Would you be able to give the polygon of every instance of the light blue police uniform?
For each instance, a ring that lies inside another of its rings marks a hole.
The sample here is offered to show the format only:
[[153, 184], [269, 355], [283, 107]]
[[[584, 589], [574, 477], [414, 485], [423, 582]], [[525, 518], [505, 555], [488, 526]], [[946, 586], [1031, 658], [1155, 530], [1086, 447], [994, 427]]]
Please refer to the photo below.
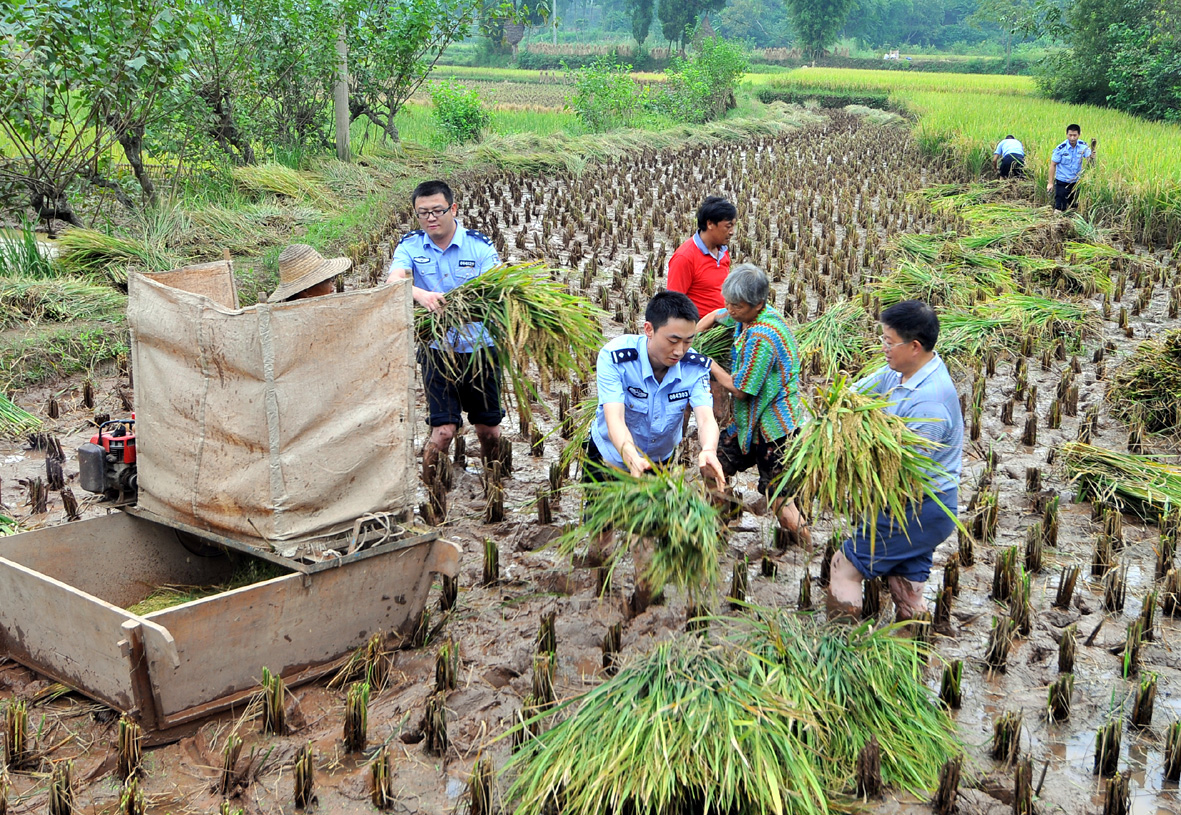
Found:
[[1008, 155], [1018, 155], [1024, 157], [1024, 149], [1022, 144], [1018, 139], [1012, 138], [1005, 138], [999, 142], [993, 154], [1002, 158]]
[[1067, 183], [1072, 183], [1078, 181], [1082, 168], [1083, 159], [1089, 158], [1092, 154], [1090, 147], [1079, 138], [1072, 150], [1068, 139], [1061, 143], [1055, 148], [1052, 154], [1051, 161], [1056, 163], [1055, 180]]
[[646, 335], [620, 335], [609, 342], [599, 353], [596, 368], [598, 407], [590, 435], [604, 462], [620, 469], [627, 469], [619, 452], [610, 441], [603, 405], [624, 403], [626, 424], [638, 449], [655, 463], [671, 458], [682, 437], [683, 418], [686, 408], [712, 407], [713, 401], [709, 387], [709, 370], [712, 360], [690, 349], [676, 364], [669, 368], [662, 382], [656, 381], [648, 353]]
[[[450, 245], [442, 251], [423, 230], [415, 230], [405, 235], [397, 245], [389, 269], [407, 269], [412, 272], [414, 285], [422, 289], [445, 294], [494, 267], [500, 262], [498, 253], [491, 239], [479, 231], [465, 230], [457, 219], [455, 232]], [[447, 339], [457, 353], [470, 353], [475, 348], [491, 345], [492, 341], [481, 323], [470, 323], [461, 330], [450, 331]]]

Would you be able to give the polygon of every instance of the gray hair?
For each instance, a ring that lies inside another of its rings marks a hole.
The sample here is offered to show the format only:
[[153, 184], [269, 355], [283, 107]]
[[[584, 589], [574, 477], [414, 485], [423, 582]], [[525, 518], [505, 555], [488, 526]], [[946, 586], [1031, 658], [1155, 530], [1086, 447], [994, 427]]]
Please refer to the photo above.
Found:
[[769, 295], [770, 284], [767, 276], [758, 266], [748, 263], [744, 263], [733, 268], [723, 282], [721, 288], [722, 296], [727, 302], [740, 303], [751, 306], [758, 305], [766, 302]]

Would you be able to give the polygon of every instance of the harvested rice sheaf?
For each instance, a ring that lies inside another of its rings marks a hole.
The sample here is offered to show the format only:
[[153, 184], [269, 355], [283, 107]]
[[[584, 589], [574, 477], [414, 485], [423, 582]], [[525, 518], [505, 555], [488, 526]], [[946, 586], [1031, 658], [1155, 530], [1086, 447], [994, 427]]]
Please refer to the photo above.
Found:
[[638, 815], [688, 812], [818, 814], [849, 807], [859, 752], [873, 736], [881, 743], [881, 774], [886, 784], [912, 792], [934, 789], [944, 757], [960, 752], [952, 722], [921, 679], [928, 652], [912, 640], [869, 628], [826, 627], [810, 617], [751, 607], [751, 618], [714, 621], [722, 633], [715, 644], [693, 634], [662, 643], [623, 667], [614, 678], [558, 708], [569, 715], [532, 741], [509, 762], [517, 777], [508, 794], [518, 815], [538, 815], [555, 795], [568, 815], [628, 812]]
[[1127, 361], [1111, 375], [1106, 393], [1112, 416], [1124, 422], [1142, 422], [1150, 432], [1176, 432], [1181, 426], [1181, 328], [1141, 343]]
[[700, 481], [691, 479], [685, 469], [657, 467], [638, 478], [621, 471], [611, 480], [582, 485], [585, 502], [581, 524], [561, 537], [558, 548], [565, 553], [572, 553], [591, 537], [613, 529], [620, 540], [607, 567], [613, 569], [623, 552], [640, 539], [650, 539], [655, 547], [645, 576], [658, 587], [670, 582], [696, 596], [711, 590], [717, 585], [721, 575], [720, 561], [725, 548], [724, 529], [720, 514], [707, 497]]
[[1167, 464], [1151, 456], [1137, 455], [1109, 450], [1081, 442], [1071, 442], [1063, 445], [1060, 452], [1069, 473], [1079, 484], [1081, 493], [1095, 500], [1114, 501], [1126, 504], [1147, 518], [1155, 520], [1163, 513], [1169, 513], [1181, 506], [1181, 467]]
[[[437, 316], [423, 309], [416, 309], [416, 331], [422, 343], [436, 343], [440, 349], [449, 350], [448, 338], [468, 324], [481, 322], [491, 338], [504, 375], [508, 378], [518, 407], [527, 417], [531, 416], [531, 401], [540, 400], [538, 386], [544, 392], [552, 379], [593, 369], [597, 354], [603, 343], [600, 321], [606, 314], [582, 297], [570, 294], [545, 265], [538, 263], [500, 265], [447, 293], [443, 311]], [[449, 365], [453, 376], [460, 375], [458, 358], [445, 356], [445, 368]], [[469, 365], [486, 364], [484, 354], [471, 354]]]
[[891, 402], [886, 398], [860, 392], [843, 376], [830, 386], [818, 388], [811, 404], [813, 417], [795, 437], [787, 454], [785, 472], [776, 485], [777, 494], [794, 497], [805, 513], [829, 511], [853, 527], [868, 523], [872, 551], [876, 536], [876, 519], [883, 510], [901, 524], [907, 505], [924, 499], [935, 500], [931, 474], [941, 469], [922, 451], [931, 449], [933, 443], [908, 427], [905, 420], [884, 410]]

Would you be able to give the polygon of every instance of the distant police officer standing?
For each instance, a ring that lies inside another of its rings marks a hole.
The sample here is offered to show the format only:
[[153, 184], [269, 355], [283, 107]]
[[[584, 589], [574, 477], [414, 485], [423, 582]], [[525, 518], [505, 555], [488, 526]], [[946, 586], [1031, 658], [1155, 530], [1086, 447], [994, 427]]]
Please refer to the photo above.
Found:
[[998, 143], [992, 158], [994, 168], [997, 169], [999, 178], [1018, 177], [1024, 177], [1024, 168], [1025, 154], [1023, 144], [1011, 134]]
[[[428, 483], [432, 483], [437, 456], [446, 452], [462, 420], [461, 411], [466, 412], [477, 433], [485, 461], [496, 451], [503, 414], [499, 400], [499, 372], [494, 355], [483, 350], [493, 343], [481, 323], [471, 323], [446, 338], [459, 359], [452, 367], [464, 372], [458, 377], [448, 376], [437, 344], [418, 350], [428, 405], [431, 434], [423, 450], [423, 478]], [[410, 197], [422, 229], [405, 234], [395, 249], [389, 272], [390, 281], [412, 275], [414, 301], [437, 314], [445, 307], [445, 294], [499, 264], [499, 256], [490, 239], [478, 231], [464, 229], [456, 218], [457, 208], [451, 188], [441, 180], [419, 183]], [[470, 354], [487, 354], [481, 366], [469, 365]]]
[[1077, 207], [1077, 184], [1081, 176], [1084, 159], [1093, 165], [1094, 157], [1092, 149], [1085, 143], [1078, 143], [1082, 128], [1077, 124], [1070, 124], [1067, 128], [1067, 140], [1061, 143], [1054, 149], [1050, 164], [1050, 179], [1047, 185], [1047, 192], [1054, 191], [1054, 209], [1062, 211]]
[[[717, 456], [719, 429], [713, 415], [709, 384], [710, 359], [691, 350], [698, 317], [697, 309], [684, 293], [667, 291], [656, 294], [647, 306], [642, 335], [621, 335], [608, 343], [599, 353], [596, 370], [598, 405], [587, 446], [583, 480], [592, 482], [614, 477], [613, 473], [623, 469], [638, 477], [655, 463], [668, 463], [682, 437], [685, 412], [691, 408], [697, 423], [700, 446], [699, 467], [720, 485], [723, 481], [722, 468]], [[639, 613], [650, 603], [653, 587], [642, 577], [650, 554], [645, 543], [633, 547], [636, 570], [636, 591], [628, 605], [629, 617]], [[590, 560], [596, 565], [607, 555], [612, 535], [608, 531], [591, 544]]]

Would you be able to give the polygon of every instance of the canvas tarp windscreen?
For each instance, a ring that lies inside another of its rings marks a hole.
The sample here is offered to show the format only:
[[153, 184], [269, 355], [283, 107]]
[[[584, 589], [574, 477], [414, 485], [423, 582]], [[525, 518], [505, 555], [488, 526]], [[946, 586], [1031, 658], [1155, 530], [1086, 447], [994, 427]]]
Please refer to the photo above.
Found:
[[414, 345], [410, 281], [316, 298], [232, 310], [202, 295], [174, 288], [140, 275], [131, 280], [128, 316], [131, 328], [138, 457], [139, 507], [165, 519], [236, 538], [291, 541], [344, 529], [369, 512], [402, 512], [413, 507]]

